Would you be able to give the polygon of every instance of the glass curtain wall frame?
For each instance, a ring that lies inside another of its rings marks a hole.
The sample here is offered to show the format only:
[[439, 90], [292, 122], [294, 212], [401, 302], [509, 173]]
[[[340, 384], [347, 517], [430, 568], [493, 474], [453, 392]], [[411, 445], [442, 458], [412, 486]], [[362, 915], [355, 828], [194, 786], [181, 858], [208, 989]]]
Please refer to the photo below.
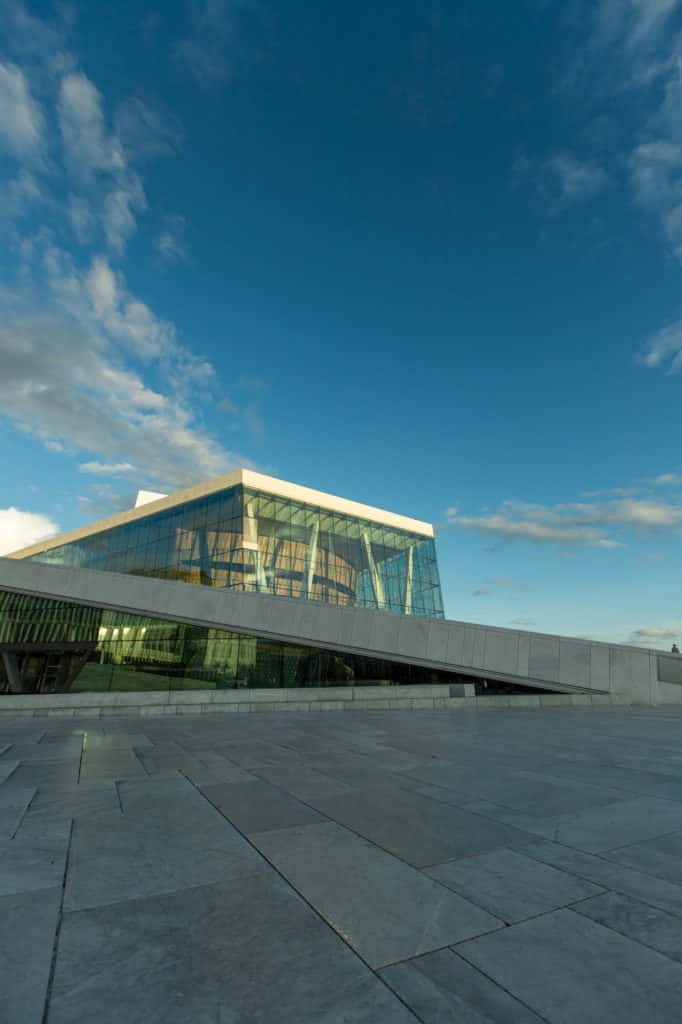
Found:
[[[456, 675], [415, 666], [230, 632], [0, 590], [0, 693], [17, 692], [87, 692], [305, 687], [391, 684], [395, 685], [460, 681]], [[42, 671], [51, 665], [53, 672]]]
[[444, 615], [435, 544], [431, 537], [240, 486], [237, 486], [32, 556], [34, 560], [73, 567], [98, 569], [320, 601], [336, 605], [362, 607], [443, 619]]

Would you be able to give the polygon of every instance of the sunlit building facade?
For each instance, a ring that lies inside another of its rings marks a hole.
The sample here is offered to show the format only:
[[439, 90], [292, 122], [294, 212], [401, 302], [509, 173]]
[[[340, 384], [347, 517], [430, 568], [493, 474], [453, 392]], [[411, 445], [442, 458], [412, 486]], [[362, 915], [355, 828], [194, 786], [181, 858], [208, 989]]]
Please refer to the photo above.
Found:
[[[433, 529], [427, 524], [243, 470], [219, 481], [155, 501], [62, 538], [18, 552], [17, 556], [69, 567], [95, 569], [178, 580], [215, 587], [223, 587], [443, 619], [443, 608]], [[206, 492], [192, 497], [194, 490]]]
[[[118, 515], [15, 553], [12, 557], [76, 569], [92, 569], [324, 603], [439, 619], [444, 617], [433, 529], [429, 524], [240, 469], [225, 477], [170, 496], [152, 495], [153, 500]], [[434, 681], [437, 675], [413, 666], [239, 633], [150, 618], [34, 596], [0, 591], [0, 692], [89, 691], [345, 685], [379, 681], [400, 682]]]

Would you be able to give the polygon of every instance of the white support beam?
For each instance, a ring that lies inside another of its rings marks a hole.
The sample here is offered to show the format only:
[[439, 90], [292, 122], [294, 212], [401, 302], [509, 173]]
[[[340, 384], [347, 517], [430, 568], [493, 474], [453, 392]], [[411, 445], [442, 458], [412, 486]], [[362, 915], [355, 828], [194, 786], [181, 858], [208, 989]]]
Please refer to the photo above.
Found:
[[404, 610], [404, 614], [411, 614], [412, 610], [412, 592], [413, 570], [413, 555], [414, 549], [411, 544], [407, 552], [407, 561], [405, 585]]
[[378, 608], [381, 609], [385, 608], [385, 597], [383, 583], [375, 562], [369, 537], [367, 530], [362, 530], [362, 538], [367, 558], [374, 595]]
[[318, 543], [319, 537], [319, 519], [317, 519], [312, 527], [309, 541], [306, 552], [306, 558], [304, 571], [303, 575], [301, 597], [306, 598], [311, 597], [315, 566], [317, 558]]

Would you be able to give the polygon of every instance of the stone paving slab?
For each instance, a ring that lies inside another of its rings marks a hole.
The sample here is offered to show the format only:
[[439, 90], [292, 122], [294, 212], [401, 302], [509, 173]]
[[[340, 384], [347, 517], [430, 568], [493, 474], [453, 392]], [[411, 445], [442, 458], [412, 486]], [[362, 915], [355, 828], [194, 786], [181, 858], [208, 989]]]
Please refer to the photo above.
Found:
[[329, 797], [352, 793], [353, 789], [351, 785], [333, 777], [323, 774], [305, 765], [299, 768], [282, 767], [278, 766], [260, 770], [259, 775], [304, 802], [318, 809], [320, 804]]
[[14, 839], [0, 841], [0, 897], [34, 890], [61, 887], [63, 881], [70, 830], [57, 835], [35, 835], [20, 830]]
[[640, 1024], [644, 1021], [669, 1022], [679, 1020], [682, 1001], [682, 965], [569, 909], [562, 909], [457, 946], [457, 951], [472, 964], [552, 1024]]
[[522, 842], [527, 833], [461, 809], [403, 789], [401, 784], [388, 781], [384, 783], [370, 783], [347, 794], [319, 800], [317, 805], [327, 816], [359, 833], [379, 846], [417, 867], [433, 865], [452, 858], [468, 856], [491, 848]]
[[218, 785], [202, 787], [202, 791], [207, 798], [236, 828], [245, 833], [251, 833], [319, 822], [326, 820], [323, 815], [274, 786], [262, 781], [256, 780], [243, 783], [225, 783]]
[[606, 854], [607, 858], [659, 877], [676, 884], [682, 884], [682, 830], [668, 835], [663, 835], [656, 838], [628, 845], [618, 849], [610, 849]]
[[363, 839], [333, 822], [255, 834], [250, 838], [265, 856], [372, 967], [379, 967], [425, 953], [502, 926], [501, 921]]
[[[325, 715], [265, 712], [258, 716], [186, 715], [163, 719], [3, 719], [0, 734], [0, 880], [0, 917], [33, 982], [29, 999], [5, 1009], [7, 985], [0, 938], [0, 1021], [110, 1020], [273, 1022], [283, 1021], [474, 1022], [672, 1021], [681, 1004], [679, 942], [682, 913], [682, 796], [681, 709], [572, 709], [352, 712]], [[43, 1004], [51, 962], [54, 967], [53, 999], [47, 1013]], [[54, 962], [51, 956], [58, 920], [62, 922]], [[292, 813], [319, 823], [292, 825]], [[67, 765], [71, 782], [59, 781], [60, 768]], [[215, 807], [200, 789], [215, 789]], [[440, 884], [429, 873], [443, 871]]]
[[652, 907], [643, 902], [615, 892], [609, 892], [584, 901], [572, 908], [577, 912], [589, 918], [664, 954], [672, 959], [682, 962], [682, 921], [680, 917]]
[[0, 760], [0, 784], [10, 777], [21, 762], [18, 760], [12, 760], [8, 759], [6, 760]]
[[262, 863], [248, 843], [226, 823], [223, 830], [203, 834], [185, 830], [178, 824], [165, 826], [127, 820], [125, 816], [103, 815], [92, 822], [75, 821], [65, 896], [65, 909], [72, 910], [113, 903], [144, 896], [175, 891], [179, 889], [262, 872]]
[[36, 792], [36, 788], [32, 786], [23, 786], [15, 784], [11, 778], [0, 785], [0, 839], [11, 839], [15, 833], [28, 807]]
[[378, 973], [415, 1013], [424, 1024], [524, 1024], [541, 1024], [542, 1019], [450, 949], [435, 952], [386, 968]]
[[120, 779], [146, 777], [147, 773], [133, 749], [122, 748], [118, 749], [91, 752], [86, 749], [81, 761], [80, 777], [85, 780], [98, 778], [103, 779], [107, 778], [116, 780]]
[[415, 1024], [417, 1019], [347, 947], [340, 938], [271, 870], [265, 874], [239, 879], [239, 885], [225, 883], [64, 915], [48, 1024], [80, 1024], [84, 1021], [97, 1021], [101, 1024], [185, 1024], [196, 1021], [254, 1024], [258, 1022], [312, 1021], [332, 1024], [343, 1021], [349, 1024]]
[[102, 812], [115, 812], [121, 810], [115, 782], [109, 779], [89, 779], [74, 783], [52, 783], [38, 786], [38, 790], [31, 803], [27, 816], [31, 818], [42, 816], [43, 818], [62, 817], [75, 818]]
[[539, 840], [518, 849], [525, 855], [622, 894], [632, 896], [660, 909], [682, 916], [682, 887], [645, 873], [563, 845], [547, 841]]
[[45, 785], [60, 784], [65, 786], [78, 781], [79, 773], [79, 758], [67, 760], [44, 760], [38, 761], [22, 760], [12, 775], [13, 783], [31, 787], [40, 787]]
[[563, 815], [526, 826], [529, 831], [592, 853], [605, 851], [668, 833], [676, 829], [682, 829], [682, 803], [660, 798], [643, 796], [596, 808], [590, 808], [575, 814]]
[[517, 922], [594, 896], [604, 891], [597, 886], [555, 868], [540, 863], [513, 850], [501, 849], [429, 868], [425, 873], [508, 923]]
[[62, 891], [60, 886], [0, 897], [0, 1019], [7, 1024], [42, 1024], [46, 994], [52, 962], [54, 940]]
[[84, 749], [88, 754], [92, 753], [134, 748], [149, 747], [154, 745], [145, 733], [109, 732], [98, 734], [88, 730], [84, 744]]

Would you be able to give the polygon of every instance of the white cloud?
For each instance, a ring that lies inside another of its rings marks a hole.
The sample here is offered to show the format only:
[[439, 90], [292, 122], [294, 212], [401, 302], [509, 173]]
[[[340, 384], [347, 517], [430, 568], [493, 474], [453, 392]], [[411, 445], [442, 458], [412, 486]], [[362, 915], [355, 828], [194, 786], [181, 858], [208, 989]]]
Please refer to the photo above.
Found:
[[233, 36], [232, 10], [236, 5], [227, 0], [199, 0], [192, 5], [192, 30], [190, 35], [178, 42], [175, 48], [175, 57], [184, 64], [201, 86], [209, 87], [221, 84], [229, 78], [232, 68], [230, 49]]
[[652, 481], [653, 484], [659, 486], [678, 485], [682, 485], [682, 475], [674, 473], [665, 473], [655, 477]]
[[659, 139], [638, 145], [633, 151], [630, 160], [630, 170], [636, 197], [641, 206], [659, 218], [666, 236], [675, 254], [682, 260], [682, 144], [668, 139]]
[[175, 263], [180, 262], [185, 263], [189, 261], [189, 253], [184, 239], [187, 223], [185, 218], [179, 215], [169, 215], [164, 220], [164, 228], [156, 238], [154, 244], [157, 251], [164, 261], [168, 263]]
[[96, 460], [80, 464], [78, 468], [80, 472], [98, 475], [110, 476], [123, 475], [128, 475], [135, 471], [135, 467], [129, 462], [108, 463], [103, 463]]
[[515, 501], [505, 501], [496, 513], [475, 517], [449, 516], [448, 523], [467, 529], [472, 529], [508, 540], [519, 540], [560, 545], [582, 545], [607, 549], [622, 546], [622, 542], [607, 535], [606, 530], [612, 528], [628, 531], [646, 531], [676, 528], [682, 524], [682, 506], [659, 501], [625, 498], [592, 504], [576, 502], [545, 506]]
[[135, 214], [143, 211], [148, 207], [140, 176], [132, 172], [121, 177], [115, 186], [106, 196], [103, 203], [102, 222], [106, 240], [111, 249], [118, 253], [122, 252], [129, 238], [135, 233], [137, 226]]
[[23, 167], [14, 178], [8, 181], [0, 192], [0, 218], [9, 222], [17, 221], [23, 216], [36, 204], [44, 201], [45, 197], [40, 185], [34, 174]]
[[76, 452], [88, 452], [104, 458], [103, 465], [129, 463], [140, 477], [169, 491], [252, 464], [249, 459], [228, 452], [196, 423], [191, 407], [175, 395], [165, 395], [147, 386], [138, 373], [120, 364], [104, 338], [88, 332], [70, 317], [49, 314], [16, 316], [0, 326], [0, 406], [19, 428], [48, 442], [56, 441]]
[[[218, 383], [212, 363], [182, 346], [174, 325], [158, 315], [130, 288], [122, 266], [126, 246], [147, 203], [139, 163], [176, 152], [181, 134], [171, 119], [134, 95], [118, 104], [113, 121], [101, 92], [66, 49], [68, 13], [65, 6], [53, 26], [28, 14], [21, 0], [0, 0], [7, 52], [20, 55], [17, 65], [0, 63], [0, 143], [22, 158], [24, 167], [0, 185], [0, 217], [16, 274], [14, 285], [2, 286], [6, 313], [0, 325], [0, 414], [62, 458], [79, 457], [81, 471], [97, 479], [90, 487], [99, 507], [128, 501], [123, 482], [120, 493], [105, 482], [132, 476], [166, 492], [252, 462], [226, 449], [206, 428], [202, 413], [218, 395]], [[169, 259], [186, 259], [183, 217], [167, 217], [157, 249]], [[22, 232], [21, 214], [40, 203], [40, 228]], [[250, 430], [262, 431], [260, 420], [251, 407]], [[70, 253], [64, 240], [70, 230], [79, 243]], [[32, 98], [40, 95], [43, 108]]]
[[473, 596], [487, 596], [492, 592], [486, 588], [479, 588], [473, 591]]
[[59, 533], [59, 526], [48, 517], [42, 514], [25, 511], [14, 507], [0, 509], [0, 556], [5, 555], [43, 540], [49, 539]]
[[68, 202], [68, 218], [72, 228], [78, 240], [82, 244], [89, 243], [92, 239], [96, 225], [96, 220], [89, 202], [83, 195], [70, 194]]
[[666, 28], [666, 22], [677, 6], [678, 0], [602, 0], [598, 5], [596, 13], [599, 33], [605, 41], [620, 41], [630, 53], [640, 49], [648, 49], [657, 42], [660, 34]]
[[39, 158], [43, 150], [45, 126], [43, 115], [37, 102], [32, 98], [26, 77], [21, 69], [14, 64], [0, 62], [0, 140], [13, 155], [23, 160]]
[[609, 489], [586, 491], [582, 493], [582, 497], [589, 498], [608, 496], [629, 496], [636, 493], [634, 488], [607, 488]]
[[652, 334], [645, 342], [641, 360], [645, 365], [651, 368], [657, 368], [667, 364], [669, 374], [678, 373], [682, 368], [682, 318]]
[[511, 625], [526, 626], [531, 626], [536, 624], [536, 620], [529, 617], [517, 617], [511, 620]]
[[[81, 190], [77, 201], [70, 206], [71, 221], [79, 240], [90, 237], [93, 219], [100, 223], [107, 246], [119, 256], [137, 228], [136, 215], [148, 208], [142, 178], [130, 165], [129, 154], [118, 135], [107, 131], [101, 94], [94, 84], [81, 72], [71, 72], [62, 79], [57, 107], [65, 161], [73, 180], [78, 182]], [[130, 115], [122, 121], [129, 134]]]
[[116, 139], [106, 137], [101, 93], [82, 72], [73, 72], [66, 75], [61, 83], [58, 105], [59, 121], [66, 161], [75, 177], [89, 180], [95, 172], [122, 170], [125, 166], [125, 159], [120, 145]]
[[569, 153], [564, 152], [555, 155], [546, 161], [544, 165], [544, 170], [553, 183], [554, 190], [558, 190], [556, 197], [561, 205], [577, 201], [585, 201], [591, 198], [606, 187], [609, 181], [606, 171], [594, 161], [587, 160], [581, 161]]
[[509, 519], [503, 515], [492, 515], [485, 517], [457, 517], [453, 522], [463, 528], [473, 528], [506, 539], [521, 539], [539, 543], [570, 544], [581, 544], [600, 547], [617, 547], [617, 542], [605, 539], [600, 531], [589, 527], [563, 527], [555, 525]]
[[628, 639], [629, 643], [641, 646], [649, 646], [664, 650], [669, 650], [675, 641], [679, 647], [682, 642], [682, 619], [654, 627], [643, 627], [632, 630]]
[[[176, 44], [173, 55], [177, 61], [185, 67], [203, 88], [215, 88], [222, 85], [249, 62], [254, 49], [261, 56], [270, 27], [270, 19], [266, 5], [258, 0], [194, 0], [191, 6], [191, 32]], [[259, 41], [257, 47], [244, 45], [242, 41], [248, 33], [257, 34]]]
[[114, 120], [117, 136], [129, 157], [136, 160], [148, 160], [170, 156], [176, 153], [181, 143], [181, 133], [179, 128], [171, 118], [150, 106], [138, 97], [133, 96], [120, 103], [116, 109]]
[[115, 311], [118, 304], [117, 289], [115, 275], [107, 261], [101, 257], [96, 257], [93, 261], [85, 279], [86, 290], [92, 304], [95, 314], [99, 317], [106, 317]]
[[182, 351], [177, 344], [175, 328], [172, 324], [157, 317], [147, 305], [128, 291], [122, 272], [114, 270], [106, 257], [101, 255], [95, 256], [86, 271], [81, 272], [75, 268], [66, 252], [48, 244], [45, 254], [49, 284], [59, 304], [88, 329], [94, 331], [104, 330], [113, 340], [123, 345], [137, 357], [146, 360], [165, 355], [184, 359], [183, 371], [191, 376], [191, 355]]

